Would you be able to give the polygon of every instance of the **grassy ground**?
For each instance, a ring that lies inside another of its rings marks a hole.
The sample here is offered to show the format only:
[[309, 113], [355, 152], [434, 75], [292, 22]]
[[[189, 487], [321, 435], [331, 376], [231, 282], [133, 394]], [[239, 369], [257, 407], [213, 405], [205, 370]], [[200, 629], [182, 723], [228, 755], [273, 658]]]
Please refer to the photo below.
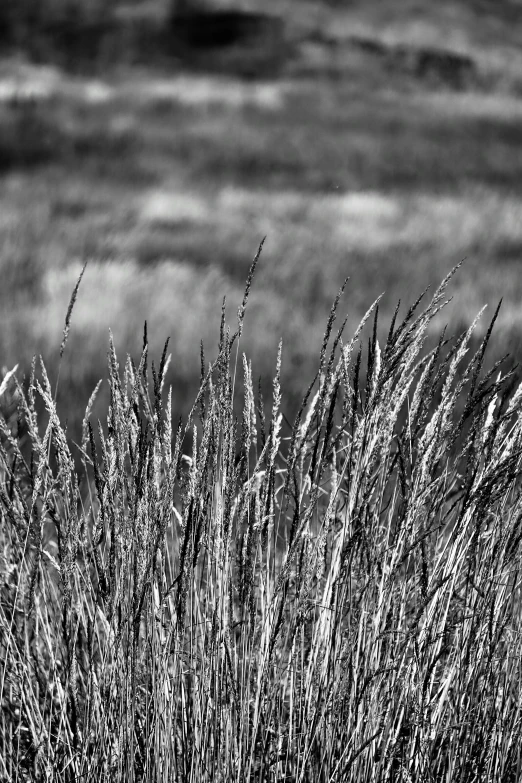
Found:
[[[26, 367], [33, 352], [43, 352], [53, 373], [61, 326], [72, 286], [84, 261], [89, 260], [62, 378], [60, 406], [70, 421], [77, 420], [76, 393], [89, 391], [104, 371], [100, 360], [110, 326], [121, 351], [139, 351], [144, 318], [155, 348], [170, 333], [174, 355], [170, 372], [178, 390], [176, 409], [185, 412], [199, 373], [198, 340], [212, 346], [223, 294], [237, 307], [246, 273], [261, 237], [268, 236], [252, 300], [247, 348], [254, 358], [254, 374], [270, 378], [280, 335], [284, 338], [283, 378], [291, 406], [311, 376], [326, 314], [342, 280], [349, 275], [347, 305], [351, 326], [359, 320], [369, 300], [385, 290], [382, 309], [387, 316], [399, 298], [411, 298], [466, 256], [466, 271], [454, 291], [456, 306], [448, 316], [455, 328], [469, 321], [481, 306], [505, 298], [497, 329], [498, 349], [520, 354], [520, 256], [522, 245], [521, 191], [522, 71], [520, 32], [513, 23], [514, 4], [449, 3], [333, 4], [279, 2], [272, 8], [286, 18], [288, 46], [277, 77], [243, 81], [228, 73], [221, 59], [212, 74], [186, 71], [182, 63], [112, 67], [94, 76], [68, 76], [55, 67], [33, 69], [18, 56], [1, 63], [0, 96], [2, 190], [0, 196], [0, 260], [3, 279], [0, 352], [6, 366], [20, 360]], [[459, 91], [433, 74], [417, 75], [388, 54], [406, 43], [410, 48], [435, 47], [472, 57], [474, 72]], [[368, 50], [368, 40], [385, 50]]]

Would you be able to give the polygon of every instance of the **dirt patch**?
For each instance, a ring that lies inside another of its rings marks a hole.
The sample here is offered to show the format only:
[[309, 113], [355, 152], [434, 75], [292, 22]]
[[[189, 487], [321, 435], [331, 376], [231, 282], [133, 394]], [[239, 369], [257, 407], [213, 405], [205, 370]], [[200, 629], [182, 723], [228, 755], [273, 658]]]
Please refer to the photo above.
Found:
[[233, 10], [218, 9], [176, 14], [171, 18], [165, 43], [167, 50], [184, 64], [197, 69], [214, 70], [232, 72], [243, 76], [278, 75], [289, 55], [289, 48], [286, 40], [284, 20], [279, 16], [233, 9]]

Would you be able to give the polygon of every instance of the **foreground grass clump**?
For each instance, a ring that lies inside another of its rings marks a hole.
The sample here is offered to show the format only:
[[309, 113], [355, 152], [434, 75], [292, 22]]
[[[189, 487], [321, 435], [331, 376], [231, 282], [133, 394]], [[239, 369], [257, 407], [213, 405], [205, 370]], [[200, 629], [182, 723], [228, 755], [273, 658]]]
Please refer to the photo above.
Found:
[[[149, 367], [147, 340], [138, 367], [128, 358], [120, 370], [112, 341], [109, 350], [110, 405], [105, 426], [92, 429], [88, 404], [81, 444], [69, 444], [43, 363], [25, 392], [11, 373], [2, 383], [0, 651], [0, 778], [9, 781], [450, 781], [517, 781], [521, 772], [522, 660], [520, 594], [522, 387], [514, 388], [512, 374], [481, 368], [491, 329], [475, 355], [463, 362], [474, 326], [452, 343], [442, 335], [435, 349], [422, 353], [429, 326], [444, 304], [448, 276], [419, 316], [420, 299], [399, 326], [394, 318], [384, 347], [377, 340], [377, 302], [348, 342], [333, 330], [338, 298], [326, 329], [316, 377], [291, 428], [282, 414], [279, 353], [270, 418], [254, 392], [251, 365], [239, 352], [245, 306], [240, 309], [236, 334], [231, 335], [223, 315], [217, 359], [208, 367], [202, 354], [202, 385], [188, 420], [172, 430], [171, 392], [164, 393], [167, 345], [158, 366]], [[365, 363], [360, 334], [373, 317]], [[48, 426], [39, 426], [37, 398], [46, 403]], [[241, 376], [244, 404], [238, 420], [234, 407]]]

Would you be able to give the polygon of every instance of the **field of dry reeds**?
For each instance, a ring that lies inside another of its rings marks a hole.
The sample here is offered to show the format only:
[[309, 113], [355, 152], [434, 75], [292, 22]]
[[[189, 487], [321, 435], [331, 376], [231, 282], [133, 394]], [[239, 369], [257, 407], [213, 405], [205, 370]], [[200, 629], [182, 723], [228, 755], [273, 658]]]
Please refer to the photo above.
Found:
[[[286, 348], [281, 347], [274, 372], [270, 417], [254, 385], [255, 364], [241, 352], [252, 274], [232, 332], [223, 306], [217, 355], [209, 361], [201, 351], [201, 386], [189, 416], [178, 423], [172, 417], [172, 392], [164, 386], [169, 357], [167, 344], [159, 361], [149, 356], [146, 330], [141, 358], [118, 360], [112, 339], [108, 351], [109, 406], [103, 423], [91, 421], [92, 397], [86, 408], [81, 443], [71, 443], [56, 407], [56, 385], [37, 361], [25, 385], [9, 372], [1, 385], [0, 512], [0, 779], [7, 781], [226, 782], [514, 781], [521, 778], [522, 649], [520, 616], [522, 388], [500, 362], [486, 370], [484, 358], [496, 313], [476, 353], [468, 351], [475, 323], [453, 341], [443, 332], [434, 350], [425, 349], [428, 326], [444, 306], [451, 273], [433, 295], [421, 297], [400, 320], [396, 311], [384, 343], [378, 340], [378, 302], [373, 303], [353, 336], [335, 325], [342, 290], [331, 311], [313, 378], [294, 422], [287, 421], [280, 379]], [[67, 362], [67, 339], [76, 288], [68, 311], [60, 355]], [[233, 402], [240, 390], [243, 402], [239, 416]]]
[[[522, 29], [515, 0], [340, 2], [325, 0], [232, 0], [227, 19], [263, 20], [261, 35], [214, 46], [189, 17], [173, 28], [167, 0], [5, 0], [0, 3], [0, 368], [0, 546], [0, 782], [15, 783], [516, 783], [522, 779], [521, 539], [522, 387], [512, 363], [521, 356], [522, 154]], [[254, 243], [267, 233], [263, 267], [242, 293]], [[393, 306], [445, 278], [406, 311]], [[503, 308], [488, 319], [476, 311], [504, 295]], [[459, 305], [456, 320], [445, 307], [448, 287]], [[465, 268], [444, 275], [464, 256]], [[69, 301], [62, 344], [57, 339]], [[351, 285], [334, 296], [347, 273]], [[109, 326], [108, 370], [103, 352]]]

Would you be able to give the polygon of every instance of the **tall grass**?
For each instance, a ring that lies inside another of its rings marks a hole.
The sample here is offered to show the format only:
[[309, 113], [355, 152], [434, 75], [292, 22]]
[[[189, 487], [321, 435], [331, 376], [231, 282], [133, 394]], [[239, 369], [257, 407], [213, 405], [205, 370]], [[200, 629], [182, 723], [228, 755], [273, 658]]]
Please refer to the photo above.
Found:
[[[520, 595], [522, 388], [496, 365], [486, 373], [482, 366], [491, 328], [475, 354], [464, 361], [475, 324], [453, 342], [442, 334], [434, 350], [424, 348], [429, 325], [444, 306], [449, 275], [422, 311], [420, 297], [399, 324], [397, 308], [384, 346], [377, 340], [378, 302], [374, 302], [351, 340], [333, 330], [340, 294], [328, 320], [316, 374], [292, 427], [285, 421], [280, 375], [284, 349], [277, 359], [270, 416], [255, 390], [252, 364], [239, 350], [250, 280], [234, 334], [222, 316], [217, 357], [208, 365], [201, 350], [202, 384], [187, 421], [172, 425], [172, 390], [164, 390], [168, 345], [157, 364], [149, 360], [147, 335], [138, 365], [128, 356], [121, 368], [111, 339], [108, 355], [109, 410], [104, 424], [89, 421], [95, 392], [86, 409], [81, 444], [69, 443], [43, 363], [33, 370], [25, 391], [12, 372], [2, 382], [0, 641], [0, 779], [8, 781], [361, 781], [518, 781], [521, 774], [522, 661]], [[37, 397], [45, 403], [49, 420], [43, 427], [37, 416]], [[236, 417], [234, 401], [241, 389], [243, 412]], [[363, 351], [364, 328], [369, 328], [368, 349]]]

